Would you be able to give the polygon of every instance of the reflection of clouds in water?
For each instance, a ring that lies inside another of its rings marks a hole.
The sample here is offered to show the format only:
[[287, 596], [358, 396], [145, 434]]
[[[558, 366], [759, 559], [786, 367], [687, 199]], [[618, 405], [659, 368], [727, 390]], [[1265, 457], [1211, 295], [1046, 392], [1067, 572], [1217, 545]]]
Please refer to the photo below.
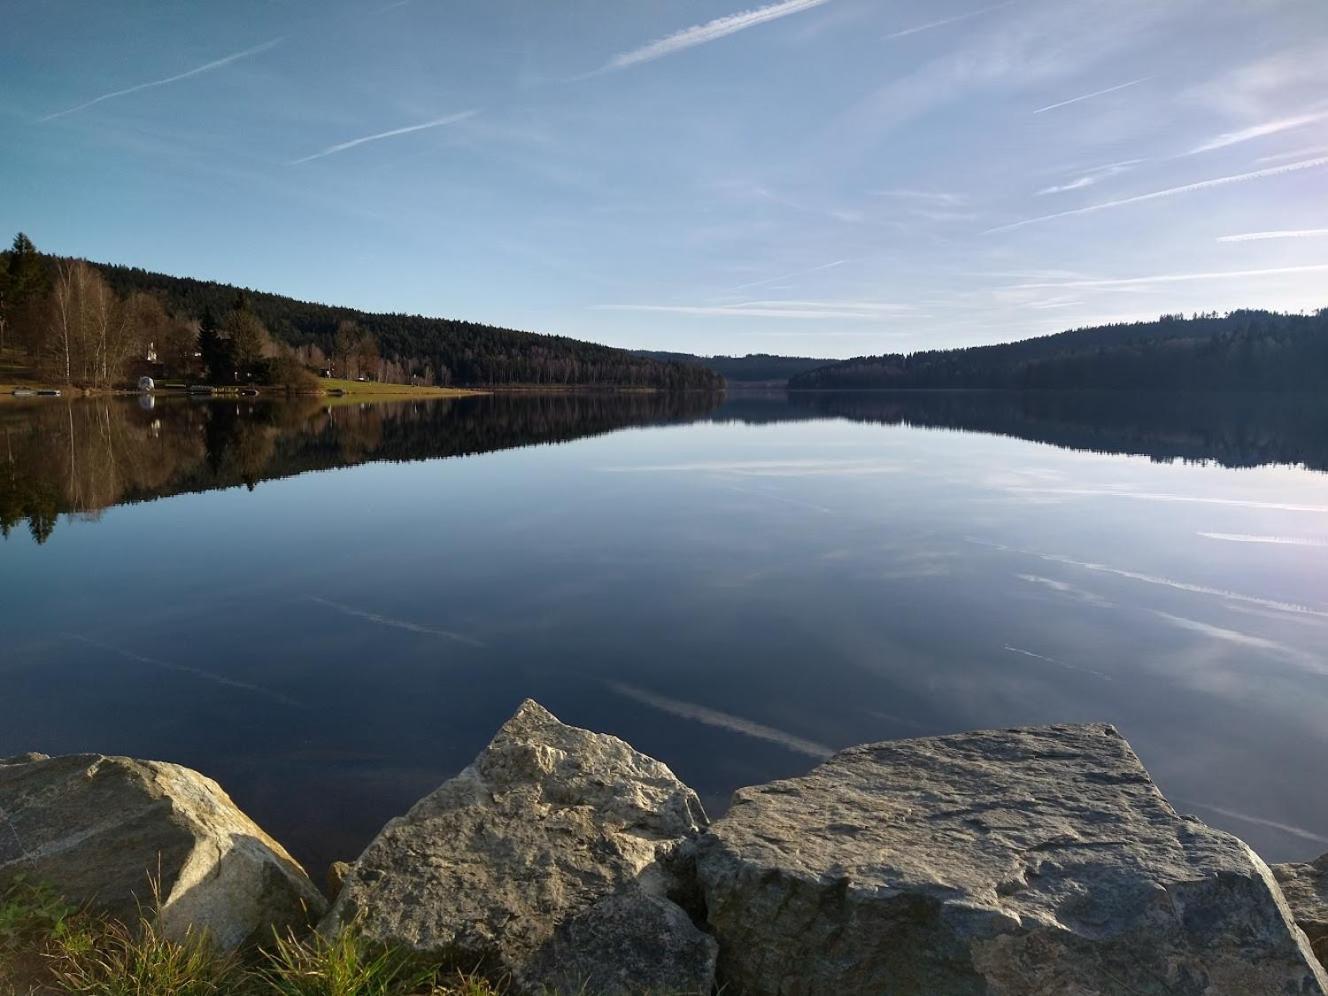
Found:
[[976, 539], [968, 538], [968, 542], [998, 550], [1034, 557], [1046, 562], [1078, 567], [1083, 569], [1195, 594], [1203, 594], [1235, 602], [1241, 602], [1291, 614], [1300, 614], [1328, 620], [1328, 611], [1293, 603], [1284, 602], [1181, 581], [1112, 567], [1104, 564], [1076, 560], [1064, 555], [1041, 553]]
[[450, 631], [426, 626], [359, 609], [313, 595], [305, 595], [307, 600], [333, 609], [343, 614], [381, 625], [420, 634], [436, 636], [477, 647], [485, 647], [484, 643], [476, 639]]
[[1026, 582], [1047, 587], [1056, 592], [1067, 595], [1083, 603], [1105, 608], [1114, 607], [1114, 603], [1094, 593], [1062, 581], [1038, 575], [1019, 573], [1015, 577]]
[[308, 708], [306, 705], [278, 692], [250, 683], [227, 677], [207, 670], [158, 659], [136, 653], [74, 633], [64, 633], [67, 639], [83, 643], [124, 658], [161, 669], [189, 675], [233, 689], [258, 695], [284, 705], [300, 709]]
[[1320, 674], [1328, 674], [1328, 667], [1314, 655], [1277, 641], [1251, 634], [1218, 626], [1156, 610], [1150, 610], [1152, 614], [1178, 628], [1216, 640], [1242, 647], [1274, 653], [1307, 666], [1308, 670]]
[[1043, 488], [1022, 487], [1011, 487], [1011, 491], [1042, 495], [1056, 495], [1090, 497], [1115, 497], [1150, 501], [1206, 504], [1256, 509], [1316, 513], [1328, 513], [1328, 506], [1306, 505], [1262, 501], [1250, 499], [1230, 499], [1104, 489]]
[[696, 472], [755, 477], [861, 476], [898, 473], [905, 469], [897, 463], [866, 459], [836, 460], [812, 459], [793, 460], [745, 461], [717, 461], [655, 465], [615, 466], [596, 468], [602, 472], [615, 473], [677, 473]]
[[1054, 658], [1009, 645], [1005, 645], [1003, 649], [1012, 653], [1047, 663], [1068, 670], [1090, 675], [1105, 681], [1113, 681], [1112, 677], [1102, 672], [1089, 668], [1067, 663]]
[[736, 493], [764, 498], [780, 503], [813, 511], [824, 514], [835, 514], [834, 510], [827, 507], [777, 494], [764, 490], [744, 488], [732, 485], [725, 485], [725, 489]]
[[1303, 538], [1205, 532], [1200, 532], [1196, 534], [1204, 538], [1221, 541], [1250, 544], [1260, 544], [1305, 547], [1322, 548], [1328, 548], [1328, 542], [1312, 539]]
[[1328, 843], [1328, 836], [1324, 836], [1302, 828], [1229, 809], [1191, 800], [1178, 799], [1173, 801], [1177, 806], [1190, 807], [1217, 814], [1232, 819], [1274, 829], [1305, 839], [1319, 843]]
[[608, 682], [608, 687], [619, 694], [667, 713], [707, 725], [774, 743], [791, 751], [823, 760], [834, 752], [832, 748], [749, 720], [696, 704], [674, 699], [618, 682]]
[[896, 714], [875, 710], [865, 709], [860, 711], [866, 715], [899, 725], [909, 727], [921, 731], [926, 732], [929, 728], [917, 721], [902, 717]]
[[1271, 610], [1234, 603], [1229, 603], [1226, 607], [1229, 611], [1284, 623], [1291, 622], [1302, 626], [1323, 627], [1328, 624], [1328, 620], [1317, 618], [1283, 613], [1276, 610]]

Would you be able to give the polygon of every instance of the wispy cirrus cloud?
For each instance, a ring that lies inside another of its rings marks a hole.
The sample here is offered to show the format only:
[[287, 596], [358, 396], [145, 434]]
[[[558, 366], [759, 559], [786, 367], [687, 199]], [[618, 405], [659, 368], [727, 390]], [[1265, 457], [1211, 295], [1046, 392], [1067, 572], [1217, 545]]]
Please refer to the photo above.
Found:
[[313, 154], [291, 161], [289, 165], [298, 165], [333, 155], [364, 144], [406, 134], [454, 124], [479, 114], [478, 110], [472, 109], [417, 124], [368, 135], [333, 145]]
[[872, 192], [874, 196], [947, 206], [957, 206], [967, 203], [968, 199], [965, 195], [957, 193], [941, 191], [932, 191], [913, 189], [886, 189]]
[[778, 3], [725, 16], [684, 29], [635, 49], [617, 54], [591, 75], [620, 70], [652, 61], [686, 49], [711, 42], [750, 28], [823, 5], [830, 0], [785, 0]]
[[837, 268], [851, 261], [847, 259], [838, 259], [826, 263], [800, 270], [782, 274], [772, 277], [732, 286], [728, 290], [733, 291], [744, 290], [773, 284]]
[[1080, 176], [1063, 184], [1053, 185], [1037, 191], [1038, 196], [1065, 192], [1087, 188], [1113, 176], [1126, 172], [1145, 161], [1141, 159], [1134, 159], [1104, 165], [1086, 170]]
[[591, 310], [604, 311], [653, 312], [701, 316], [845, 320], [876, 320], [890, 314], [911, 313], [910, 306], [876, 302], [775, 300], [777, 301], [754, 301], [723, 305], [602, 304], [591, 306]]
[[1030, 283], [1017, 285], [1017, 289], [1125, 287], [1210, 280], [1222, 280], [1296, 274], [1328, 271], [1328, 263], [1232, 271], [1221, 271], [1152, 275], [1137, 277], [1082, 280], [1052, 283]]
[[1216, 241], [1225, 243], [1304, 238], [1328, 237], [1328, 227], [1318, 229], [1279, 230], [1233, 234], [1218, 237]]
[[1328, 157], [1319, 157], [1244, 173], [1225, 176], [1105, 202], [1084, 207], [1026, 219], [988, 229], [981, 234], [994, 234], [1013, 230], [1062, 218], [1088, 214], [1111, 209], [1243, 182], [1274, 177], [1304, 170], [1328, 167]]
[[1186, 155], [1193, 155], [1223, 148], [1305, 126], [1328, 119], [1328, 110], [1272, 120], [1236, 131], [1224, 133], [1190, 150]]
[[285, 39], [280, 37], [253, 47], [220, 58], [175, 75], [138, 84], [106, 93], [72, 107], [44, 116], [40, 120], [45, 122], [76, 113], [101, 103], [148, 89], [159, 87], [205, 74], [269, 50], [280, 44]]
[[883, 36], [883, 40], [893, 40], [972, 19], [1013, 5], [1018, 0], [1006, 0], [1006, 2], [996, 4], [962, 14], [936, 20], [893, 32]]
[[1041, 114], [1130, 88], [1152, 79], [1152, 76], [1140, 78], [1050, 104], [1036, 109], [1032, 113]]

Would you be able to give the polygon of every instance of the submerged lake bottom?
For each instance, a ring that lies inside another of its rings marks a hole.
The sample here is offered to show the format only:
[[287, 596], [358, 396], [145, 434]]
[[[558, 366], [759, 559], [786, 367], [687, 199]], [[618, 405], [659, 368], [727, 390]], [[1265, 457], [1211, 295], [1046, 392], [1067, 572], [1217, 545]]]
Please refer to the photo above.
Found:
[[566, 722], [617, 735], [668, 764], [717, 816], [736, 787], [804, 773], [840, 747], [877, 740], [1046, 723], [1111, 722], [1128, 738], [1174, 806], [1244, 838], [1269, 861], [1304, 859], [1328, 850], [1328, 800], [1321, 791], [1328, 746], [1328, 417], [1314, 398], [945, 392], [731, 393], [727, 396], [587, 394], [496, 396], [405, 402], [131, 399], [33, 402], [0, 406], [0, 754], [98, 752], [176, 761], [208, 774], [317, 876], [329, 861], [354, 858], [380, 827], [468, 763], [524, 697], [534, 697]]

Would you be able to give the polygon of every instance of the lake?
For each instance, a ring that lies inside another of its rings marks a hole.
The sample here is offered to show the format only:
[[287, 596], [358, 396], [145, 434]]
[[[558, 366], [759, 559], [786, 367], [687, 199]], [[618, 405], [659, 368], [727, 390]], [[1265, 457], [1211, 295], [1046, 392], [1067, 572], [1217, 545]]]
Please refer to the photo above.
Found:
[[353, 858], [382, 824], [467, 764], [524, 696], [537, 698], [565, 721], [618, 735], [669, 764], [719, 814], [734, 787], [807, 771], [831, 750], [866, 741], [1046, 722], [1110, 721], [1122, 729], [1176, 807], [1245, 838], [1270, 861], [1310, 857], [1328, 848], [1328, 409], [1312, 399], [920, 392], [906, 394], [518, 395], [388, 404], [128, 399], [0, 405], [0, 681], [0, 753], [94, 751], [177, 761], [216, 777], [246, 811], [320, 875], [327, 861]]

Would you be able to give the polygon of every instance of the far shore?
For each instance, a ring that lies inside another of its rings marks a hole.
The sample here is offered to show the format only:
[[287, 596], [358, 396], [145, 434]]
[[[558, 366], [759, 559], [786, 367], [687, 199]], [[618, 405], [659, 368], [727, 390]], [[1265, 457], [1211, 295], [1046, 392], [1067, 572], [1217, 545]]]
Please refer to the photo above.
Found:
[[[493, 392], [483, 389], [440, 387], [331, 379], [323, 379], [315, 391], [289, 392], [284, 387], [265, 385], [195, 385], [211, 388], [213, 397], [239, 397], [241, 390], [257, 392], [257, 397], [304, 397], [351, 398], [357, 401], [427, 399], [484, 395]], [[148, 392], [130, 388], [105, 389], [26, 381], [13, 383], [0, 383], [0, 403], [51, 400], [50, 396], [23, 395], [15, 396], [14, 391], [59, 391], [62, 398], [129, 397], [145, 394], [156, 396], [183, 396], [188, 394], [188, 388], [172, 384], [161, 385]]]

